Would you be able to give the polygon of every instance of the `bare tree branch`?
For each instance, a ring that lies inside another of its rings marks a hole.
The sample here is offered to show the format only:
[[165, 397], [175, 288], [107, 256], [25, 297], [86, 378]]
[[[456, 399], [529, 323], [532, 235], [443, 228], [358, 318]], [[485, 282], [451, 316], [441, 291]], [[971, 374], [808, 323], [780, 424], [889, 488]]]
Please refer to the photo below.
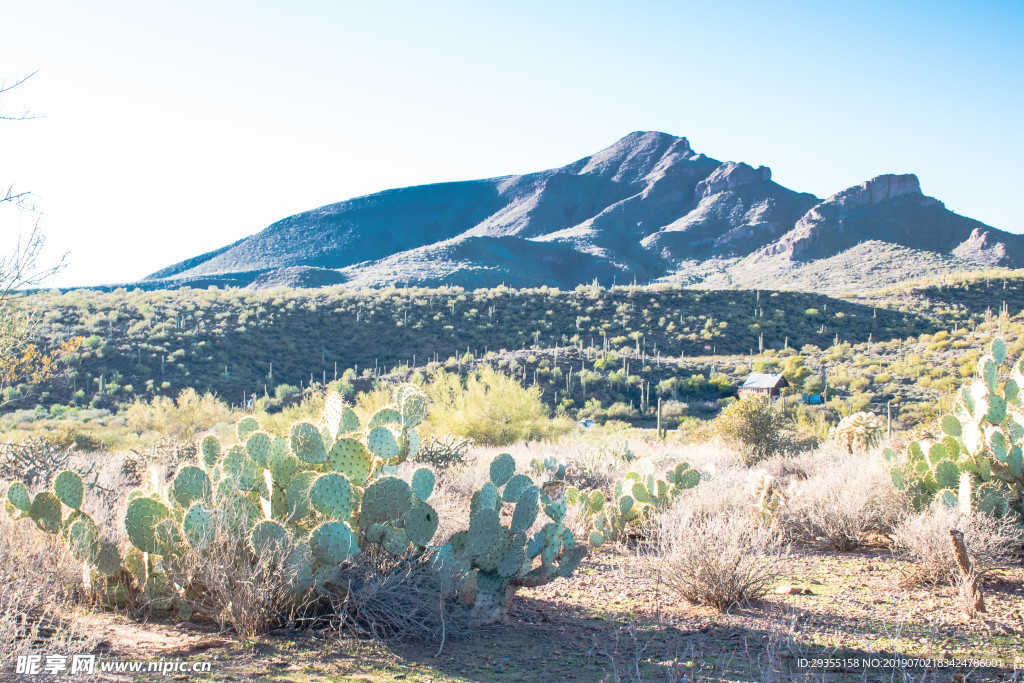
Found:
[[[9, 84], [5, 81], [0, 81], [0, 99], [6, 93], [14, 89], [34, 76], [39, 71], [35, 71]], [[37, 118], [37, 116], [33, 115], [26, 111], [19, 115], [5, 115], [0, 110], [0, 120], [23, 120]]]

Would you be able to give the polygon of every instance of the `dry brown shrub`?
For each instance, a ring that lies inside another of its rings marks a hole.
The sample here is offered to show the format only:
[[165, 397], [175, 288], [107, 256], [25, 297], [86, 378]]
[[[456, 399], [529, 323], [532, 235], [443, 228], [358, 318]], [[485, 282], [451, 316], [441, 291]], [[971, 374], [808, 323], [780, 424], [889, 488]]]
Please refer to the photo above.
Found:
[[692, 505], [678, 505], [655, 518], [662, 564], [662, 579], [668, 587], [693, 604], [709, 605], [720, 610], [761, 598], [780, 574], [782, 559], [787, 550], [778, 531], [755, 523], [739, 508], [724, 508], [714, 511], [702, 511]]
[[339, 583], [331, 592], [332, 611], [341, 630], [369, 636], [386, 643], [419, 642], [442, 642], [465, 633], [464, 621], [454, 617], [458, 606], [457, 581], [430, 552], [417, 556], [392, 556], [376, 545], [370, 545], [343, 567]]
[[894, 552], [914, 562], [915, 569], [905, 581], [908, 585], [957, 585], [961, 577], [951, 548], [949, 532], [952, 528], [963, 533], [963, 539], [972, 565], [977, 573], [983, 574], [998, 566], [1011, 562], [1016, 551], [1024, 540], [1024, 530], [1013, 520], [996, 518], [983, 513], [964, 514], [937, 504], [921, 514], [908, 518], [895, 529]]
[[228, 625], [241, 636], [249, 638], [266, 633], [275, 627], [289, 623], [304, 604], [296, 602], [291, 590], [294, 573], [289, 571], [283, 560], [294, 546], [291, 541], [276, 548], [252, 548], [246, 539], [240, 539], [234, 530], [238, 526], [224, 519], [224, 514], [215, 512], [218, 517], [217, 530], [209, 542], [197, 547], [183, 540], [181, 554], [165, 560], [164, 567], [170, 581], [184, 588], [184, 598], [194, 611], [216, 621], [221, 629]]
[[894, 488], [888, 473], [874, 454], [837, 458], [825, 451], [817, 461], [807, 461], [804, 465], [809, 471], [806, 479], [794, 481], [786, 492], [786, 500], [778, 514], [779, 522], [795, 540], [806, 542], [823, 542], [840, 551], [847, 551], [862, 545], [869, 534], [889, 535], [909, 511], [909, 503], [904, 494]]
[[69, 616], [82, 599], [81, 588], [81, 566], [70, 554], [63, 543], [56, 537], [37, 530], [29, 520], [15, 522], [0, 513], [0, 663], [14, 660], [18, 656], [32, 653], [59, 654], [87, 652], [93, 645], [92, 640]]

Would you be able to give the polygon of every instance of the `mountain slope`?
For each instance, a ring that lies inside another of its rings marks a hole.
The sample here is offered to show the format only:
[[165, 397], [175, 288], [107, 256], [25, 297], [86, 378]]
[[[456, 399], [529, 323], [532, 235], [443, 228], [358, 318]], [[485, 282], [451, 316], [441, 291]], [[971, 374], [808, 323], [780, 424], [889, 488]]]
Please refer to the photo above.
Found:
[[[228, 284], [258, 287], [343, 285], [356, 286], [455, 284], [470, 287], [495, 285], [571, 287], [592, 281], [677, 281], [714, 287], [756, 282], [758, 286], [802, 286], [806, 279], [799, 275], [820, 259], [834, 264], [855, 263], [842, 255], [859, 248], [860, 258], [878, 261], [878, 284], [889, 284], [917, 259], [940, 271], [983, 266], [1024, 266], [1024, 239], [952, 213], [940, 201], [923, 195], [914, 175], [884, 175], [823, 199], [786, 188], [772, 180], [769, 168], [716, 160], [693, 151], [687, 139], [656, 132], [635, 132], [595, 154], [559, 168], [523, 175], [395, 189], [349, 200], [285, 218], [250, 237], [154, 273], [143, 282], [149, 286]], [[825, 284], [828, 289], [872, 285], [872, 279], [838, 264]]]

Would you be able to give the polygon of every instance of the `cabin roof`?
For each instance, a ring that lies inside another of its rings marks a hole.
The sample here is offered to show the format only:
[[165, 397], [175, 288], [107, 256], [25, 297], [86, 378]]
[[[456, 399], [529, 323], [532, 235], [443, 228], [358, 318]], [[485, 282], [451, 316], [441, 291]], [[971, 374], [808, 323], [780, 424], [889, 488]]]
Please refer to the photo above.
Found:
[[752, 389], [770, 389], [790, 386], [782, 374], [774, 374], [752, 373], [745, 381], [741, 388]]

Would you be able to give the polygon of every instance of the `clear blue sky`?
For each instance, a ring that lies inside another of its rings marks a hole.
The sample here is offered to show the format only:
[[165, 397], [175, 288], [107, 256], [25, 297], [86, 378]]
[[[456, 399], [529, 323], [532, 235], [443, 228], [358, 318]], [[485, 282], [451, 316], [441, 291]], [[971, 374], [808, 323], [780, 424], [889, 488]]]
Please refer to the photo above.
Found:
[[[694, 149], [716, 158], [770, 166], [777, 183], [824, 197], [883, 172], [915, 172], [926, 192], [957, 212], [1013, 232], [1024, 232], [1021, 198], [1024, 185], [1024, 6], [1022, 2], [561, 2], [169, 2], [7, 2], [0, 27], [0, 79], [39, 73], [2, 102], [7, 115], [26, 109], [44, 118], [0, 125], [0, 183], [35, 192], [52, 251], [70, 250], [70, 265], [55, 284], [85, 284], [133, 280], [178, 260], [224, 245], [295, 212], [391, 187], [527, 172], [561, 165], [601, 149], [633, 130], [657, 130], [688, 137]], [[20, 223], [6, 212], [0, 214], [0, 242], [10, 239]]]

